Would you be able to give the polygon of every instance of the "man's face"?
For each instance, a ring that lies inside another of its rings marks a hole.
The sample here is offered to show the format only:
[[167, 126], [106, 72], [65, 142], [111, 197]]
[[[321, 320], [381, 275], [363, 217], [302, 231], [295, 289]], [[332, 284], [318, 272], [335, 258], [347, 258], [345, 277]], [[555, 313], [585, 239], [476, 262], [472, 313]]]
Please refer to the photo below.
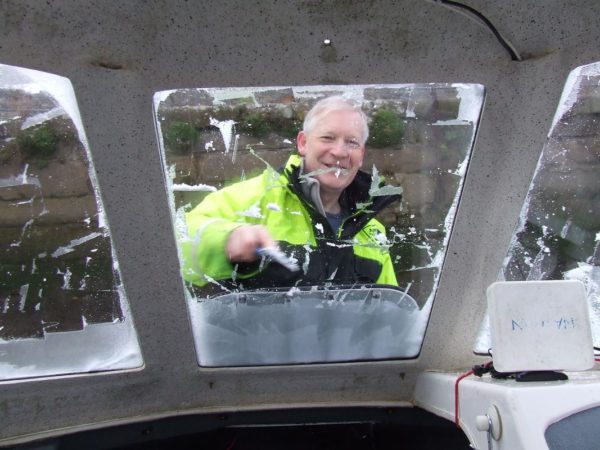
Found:
[[358, 112], [346, 110], [331, 111], [320, 118], [316, 125], [308, 134], [301, 131], [298, 135], [297, 142], [300, 155], [304, 157], [304, 173], [319, 171], [314, 177], [319, 180], [321, 190], [326, 192], [340, 194], [352, 181], [362, 165], [365, 149], [362, 143], [362, 121], [361, 116]]

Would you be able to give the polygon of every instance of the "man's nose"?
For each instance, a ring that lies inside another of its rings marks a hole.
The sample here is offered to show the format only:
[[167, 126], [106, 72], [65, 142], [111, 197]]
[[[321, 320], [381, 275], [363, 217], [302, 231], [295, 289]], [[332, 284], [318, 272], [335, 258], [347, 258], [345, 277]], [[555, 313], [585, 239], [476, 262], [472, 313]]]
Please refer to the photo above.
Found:
[[340, 157], [344, 157], [348, 155], [348, 146], [347, 146], [345, 141], [340, 139], [335, 141], [333, 146], [332, 147], [331, 153], [335, 155]]

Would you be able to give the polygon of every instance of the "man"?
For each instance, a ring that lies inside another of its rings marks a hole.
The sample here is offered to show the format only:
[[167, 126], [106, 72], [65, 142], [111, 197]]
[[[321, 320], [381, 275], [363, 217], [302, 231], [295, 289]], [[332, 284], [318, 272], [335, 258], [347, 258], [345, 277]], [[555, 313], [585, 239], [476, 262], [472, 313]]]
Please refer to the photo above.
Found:
[[[298, 155], [291, 155], [281, 174], [269, 168], [260, 175], [210, 194], [186, 216], [189, 239], [182, 243], [184, 262], [183, 276], [187, 281], [200, 286], [210, 283], [218, 283], [228, 288], [244, 289], [281, 286], [316, 285], [334, 282], [338, 284], [373, 283], [397, 285], [396, 279], [386, 243], [384, 226], [373, 217], [389, 204], [401, 198], [390, 186], [382, 190], [377, 179], [361, 171], [368, 134], [367, 118], [355, 102], [340, 95], [319, 100], [307, 114], [303, 126], [297, 137]], [[299, 270], [291, 270], [271, 259], [260, 256], [264, 248], [278, 248], [299, 266]], [[392, 189], [393, 195], [381, 194]]]

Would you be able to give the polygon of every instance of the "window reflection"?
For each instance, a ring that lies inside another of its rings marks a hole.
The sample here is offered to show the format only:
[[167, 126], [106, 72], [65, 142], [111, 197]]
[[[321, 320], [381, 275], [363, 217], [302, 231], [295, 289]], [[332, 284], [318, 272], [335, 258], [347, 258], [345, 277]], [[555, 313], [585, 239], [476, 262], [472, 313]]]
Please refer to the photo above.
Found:
[[[91, 370], [99, 370], [141, 364], [136, 340], [126, 316], [125, 304], [111, 247], [111, 240], [100, 209], [83, 133], [70, 82], [61, 77], [9, 66], [0, 66], [0, 248], [2, 253], [0, 271], [0, 342], [2, 378], [14, 378]], [[104, 324], [121, 324], [127, 331], [119, 332], [116, 328], [114, 337], [105, 342], [106, 348], [93, 343], [96, 353], [80, 345], [87, 340], [78, 333], [66, 336], [64, 332], [83, 332], [97, 324], [95, 332]], [[121, 357], [111, 347], [121, 334], [132, 340]], [[90, 366], [89, 358], [94, 358], [94, 363]]]
[[[546, 143], [543, 149], [521, 213], [520, 219], [499, 278], [507, 281], [579, 279], [585, 284], [591, 308], [592, 324], [595, 346], [600, 340], [600, 229], [600, 210], [598, 206], [600, 189], [600, 63], [577, 68], [569, 76]], [[489, 331], [484, 323], [476, 345], [476, 351], [486, 353], [489, 346]]]
[[[345, 95], [358, 101], [369, 122], [369, 134], [362, 169], [375, 179], [386, 180], [385, 194], [390, 189], [402, 190], [402, 202], [391, 203], [380, 211], [376, 218], [385, 226], [385, 234], [380, 234], [378, 242], [389, 254], [393, 267], [393, 274], [402, 290], [413, 298], [422, 314], [415, 320], [417, 337], [409, 349], [391, 356], [402, 357], [418, 353], [439, 277], [451, 228], [483, 101], [483, 87], [476, 85], [440, 84], [379, 86], [199, 89], [186, 89], [158, 93], [155, 97], [158, 130], [162, 140], [167, 180], [171, 191], [178, 240], [181, 245], [184, 278], [188, 280], [190, 299], [201, 301], [217, 294], [240, 291], [246, 288], [236, 267], [219, 277], [207, 277], [202, 281], [189, 276], [189, 251], [186, 247], [197, 237], [196, 226], [192, 237], [189, 232], [189, 213], [211, 193], [244, 180], [248, 180], [267, 169], [277, 175], [297, 152], [296, 138], [308, 111], [320, 99], [334, 95]], [[245, 211], [238, 211], [239, 221], [252, 222], [249, 218], [285, 212], [285, 205], [268, 203], [252, 205]], [[281, 248], [295, 259], [301, 268], [307, 267], [306, 251], [315, 251], [308, 240], [294, 243], [309, 249], [297, 251]], [[356, 252], [374, 251], [367, 245], [351, 242]], [[193, 256], [199, 267], [197, 274], [209, 263]], [[305, 285], [293, 281], [286, 286], [292, 289]], [[190, 304], [192, 316], [201, 307]], [[208, 260], [218, 258], [216, 251], [208, 254]], [[378, 186], [371, 186], [370, 193], [375, 197]], [[293, 240], [294, 228], [284, 236]], [[231, 277], [235, 279], [236, 285], [224, 280]], [[366, 202], [361, 207], [368, 210], [370, 204]], [[201, 314], [196, 319], [201, 323], [204, 319]]]

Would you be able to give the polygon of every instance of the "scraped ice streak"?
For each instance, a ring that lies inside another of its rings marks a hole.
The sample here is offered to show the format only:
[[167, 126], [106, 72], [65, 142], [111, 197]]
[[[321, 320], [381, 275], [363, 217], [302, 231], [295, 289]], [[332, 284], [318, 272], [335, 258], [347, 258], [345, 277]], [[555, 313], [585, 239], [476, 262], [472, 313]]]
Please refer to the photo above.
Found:
[[258, 201], [246, 210], [242, 211], [238, 211], [237, 214], [242, 216], [254, 218], [264, 218], [264, 216], [260, 207], [259, 208], [259, 203]]
[[416, 118], [415, 108], [416, 104], [414, 97], [411, 92], [411, 95], [409, 95], [409, 98], [407, 103], [405, 116], [408, 118]]
[[40, 183], [37, 177], [32, 175], [28, 175], [29, 164], [25, 164], [23, 171], [19, 176], [12, 176], [4, 178], [0, 178], [0, 187], [4, 187], [19, 186], [28, 184], [33, 185], [40, 187]]
[[[279, 185], [279, 179], [280, 175], [277, 170], [274, 169], [269, 162], [264, 159], [255, 152], [251, 145], [247, 145], [246, 147], [249, 152], [252, 156], [256, 158], [264, 164], [267, 170], [267, 171], [271, 185], [271, 187], [275, 187]], [[242, 180], [245, 179], [245, 174], [242, 169]]]
[[305, 251], [305, 258], [304, 262], [302, 266], [302, 270], [305, 276], [308, 272], [308, 268], [310, 263], [310, 256], [313, 251], [314, 251], [309, 244], [307, 244], [303, 247]]
[[20, 239], [17, 241], [10, 244], [11, 247], [17, 247], [21, 246], [23, 239], [24, 238], [27, 231], [32, 225], [34, 223], [34, 219], [29, 219], [24, 225], [21, 232]]
[[[21, 184], [27, 184], [28, 182], [27, 172], [29, 167], [29, 164], [25, 164], [24, 170], [21, 177]], [[39, 180], [37, 183], [38, 187], [39, 185]], [[37, 182], [37, 179], [36, 180]]]
[[[229, 120], [219, 121], [210, 116], [210, 125], [217, 127], [221, 133], [224, 142], [225, 148], [225, 153], [228, 153], [230, 149], [233, 133], [234, 126], [236, 122], [233, 120]], [[237, 143], [237, 136], [236, 141]]]
[[[28, 172], [29, 168], [29, 164], [25, 164], [23, 171], [19, 176], [11, 176], [6, 178], [0, 179], [0, 188], [4, 187], [23, 186], [27, 185], [34, 186], [39, 189], [31, 196], [29, 200], [24, 200], [17, 203], [18, 205], [25, 204], [29, 204], [33, 208], [33, 203], [41, 186], [38, 177], [33, 174], [29, 175]], [[11, 243], [10, 246], [14, 248], [21, 246], [27, 232], [35, 222], [35, 218], [30, 218], [23, 226], [19, 240]], [[44, 198], [40, 197], [43, 207], [41, 212], [36, 216], [40, 217], [48, 213], [45, 203]], [[32, 216], [33, 214], [33, 209], [32, 208]]]
[[[102, 233], [95, 232], [81, 238], [71, 240], [67, 246], [62, 246], [57, 248], [51, 255], [54, 259], [55, 258], [74, 251], [74, 247], [82, 244], [97, 237], [102, 236]], [[39, 254], [38, 257], [42, 257]]]
[[172, 191], [185, 192], [215, 192], [217, 189], [213, 186], [202, 184], [194, 185], [190, 185], [183, 183], [172, 183]]
[[372, 173], [372, 180], [371, 185], [369, 190], [369, 194], [371, 197], [393, 195], [401, 195], [403, 191], [401, 187], [397, 187], [386, 185], [379, 187], [381, 180], [377, 168], [373, 164]]
[[239, 138], [239, 134], [235, 134], [234, 142], [233, 146], [232, 157], [232, 163], [234, 163], [236, 162], [238, 147]]
[[22, 125], [21, 128], [23, 130], [34, 126], [39, 125], [53, 118], [63, 116], [61, 115], [66, 115], [66, 111], [61, 107], [57, 107], [47, 112], [41, 113], [34, 116], [28, 117]]
[[24, 312], [25, 308], [25, 303], [27, 295], [29, 288], [29, 284], [28, 284], [21, 286], [19, 293], [20, 295], [19, 310], [20, 312]]

